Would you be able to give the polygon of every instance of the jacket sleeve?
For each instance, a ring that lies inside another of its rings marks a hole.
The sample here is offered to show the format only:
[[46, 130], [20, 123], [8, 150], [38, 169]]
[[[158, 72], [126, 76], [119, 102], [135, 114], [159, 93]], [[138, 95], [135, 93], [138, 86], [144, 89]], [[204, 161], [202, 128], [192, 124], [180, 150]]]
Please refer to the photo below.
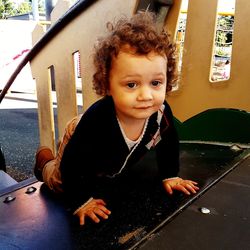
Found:
[[91, 158], [94, 156], [91, 156], [91, 143], [87, 148], [86, 143], [82, 143], [82, 141], [90, 141], [90, 135], [84, 131], [89, 131], [88, 126], [80, 121], [73, 135], [68, 143], [65, 148], [62, 158], [60, 166], [61, 175], [62, 179], [62, 185], [64, 192], [65, 197], [68, 204], [73, 212], [87, 201], [91, 197], [93, 197], [95, 184], [94, 172], [91, 166]]
[[179, 141], [177, 132], [175, 127], [174, 124], [172, 112], [168, 104], [166, 102], [165, 105], [164, 115], [161, 122], [161, 141], [157, 144], [156, 149], [157, 159], [159, 170], [162, 180], [166, 179], [167, 178], [175, 177], [178, 175], [179, 169]]

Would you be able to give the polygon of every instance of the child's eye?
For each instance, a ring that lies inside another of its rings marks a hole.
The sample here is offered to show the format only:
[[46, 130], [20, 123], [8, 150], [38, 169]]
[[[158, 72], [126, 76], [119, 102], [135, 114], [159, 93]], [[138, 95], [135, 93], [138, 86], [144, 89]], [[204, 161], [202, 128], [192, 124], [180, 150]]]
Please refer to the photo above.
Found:
[[128, 88], [132, 88], [131, 89], [136, 87], [136, 83], [134, 82], [131, 82], [127, 83]]
[[155, 80], [150, 83], [154, 86], [159, 86], [162, 82], [158, 80]]

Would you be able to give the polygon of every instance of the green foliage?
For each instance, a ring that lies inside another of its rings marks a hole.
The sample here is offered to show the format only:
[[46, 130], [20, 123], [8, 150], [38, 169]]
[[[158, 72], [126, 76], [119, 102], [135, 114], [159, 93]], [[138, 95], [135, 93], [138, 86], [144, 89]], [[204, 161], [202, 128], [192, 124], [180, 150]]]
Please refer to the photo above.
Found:
[[230, 16], [225, 16], [221, 15], [218, 17], [218, 21], [217, 25], [219, 29], [228, 30], [230, 31], [232, 28], [234, 20], [234, 16], [228, 15]]
[[17, 14], [23, 14], [28, 13], [32, 11], [31, 3], [26, 1], [22, 2], [18, 7], [17, 10]]
[[234, 16], [226, 16], [220, 15], [222, 16], [219, 16], [217, 21], [216, 38], [216, 54], [222, 56], [228, 56], [229, 51], [228, 48], [230, 48], [232, 45], [232, 36], [233, 30]]
[[8, 0], [0, 0], [0, 19], [5, 19], [10, 15], [15, 15], [16, 13], [16, 12], [12, 3]]
[[44, 13], [45, 13], [45, 0], [39, 0], [38, 3], [39, 12]]
[[[24, 0], [19, 4], [15, 4], [15, 1], [13, 0], [0, 0], [0, 19], [5, 19], [9, 16], [24, 14], [32, 12], [32, 0]], [[44, 0], [39, 0], [38, 3], [39, 12], [45, 12], [44, 7]]]

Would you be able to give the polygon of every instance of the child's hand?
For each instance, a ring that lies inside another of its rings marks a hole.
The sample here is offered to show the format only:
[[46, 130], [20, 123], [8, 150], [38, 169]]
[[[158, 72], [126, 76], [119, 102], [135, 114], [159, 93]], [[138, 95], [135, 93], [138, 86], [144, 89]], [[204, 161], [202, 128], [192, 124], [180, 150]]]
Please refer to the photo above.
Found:
[[79, 210], [76, 214], [79, 218], [80, 222], [80, 225], [84, 225], [85, 223], [85, 218], [88, 217], [94, 221], [95, 223], [99, 223], [100, 221], [101, 220], [97, 217], [100, 217], [104, 219], [108, 219], [108, 215], [112, 214], [111, 213], [111, 211], [106, 208], [106, 203], [101, 199], [92, 199], [91, 201], [87, 203], [84, 207]]
[[195, 182], [190, 180], [182, 180], [184, 179], [177, 177], [179, 178], [168, 179], [163, 181], [163, 185], [167, 193], [171, 195], [173, 192], [173, 190], [177, 190], [182, 192], [188, 195], [192, 194], [191, 193], [195, 194], [198, 189], [199, 191], [199, 187], [197, 187], [198, 183]]

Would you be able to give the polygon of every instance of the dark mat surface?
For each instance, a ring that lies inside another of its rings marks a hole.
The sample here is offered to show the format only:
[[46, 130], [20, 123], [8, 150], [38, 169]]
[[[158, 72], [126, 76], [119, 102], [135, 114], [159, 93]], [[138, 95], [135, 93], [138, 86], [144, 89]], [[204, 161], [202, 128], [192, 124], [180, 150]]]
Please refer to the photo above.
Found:
[[[141, 245], [140, 249], [147, 250], [155, 249], [162, 250], [160, 249], [178, 250], [187, 249], [198, 250], [225, 249], [229, 250], [240, 249], [245, 250], [250, 248], [250, 165], [250, 158], [248, 158], [238, 166], [238, 167], [210, 189], [204, 195], [189, 206], [178, 216], [155, 233], [150, 240], [144, 241], [144, 245]], [[201, 208], [206, 208], [210, 210], [209, 214], [201, 213]]]
[[[186, 196], [177, 192], [172, 196], [166, 195], [161, 188], [161, 185], [156, 185], [152, 188], [138, 191], [134, 190], [130, 191], [126, 196], [116, 198], [108, 203], [112, 213], [109, 219], [98, 224], [94, 224], [88, 221], [84, 227], [80, 227], [77, 220], [64, 208], [64, 204], [60, 198], [53, 195], [39, 182], [32, 185], [38, 189], [32, 194], [26, 194], [27, 186], [8, 194], [17, 199], [9, 203], [4, 203], [7, 194], [0, 197], [0, 249], [127, 249], [141, 247], [145, 247], [144, 242], [151, 242], [149, 239], [155, 231], [160, 232], [169, 227], [170, 223], [175, 224], [175, 221], [187, 211], [182, 212], [184, 208], [188, 207], [192, 210], [194, 205], [189, 206], [196, 200], [200, 201], [207, 190], [217, 182], [221, 185], [224, 175], [228, 172], [235, 171], [243, 164], [242, 159], [246, 156], [246, 151], [235, 151], [225, 146], [198, 144], [182, 144], [181, 149], [181, 169], [180, 176], [198, 181], [201, 189], [196, 195]], [[218, 200], [223, 200], [221, 199], [218, 194]], [[228, 192], [225, 186], [225, 192]], [[209, 194], [209, 190], [205, 195]], [[194, 235], [193, 242], [196, 236]]]

